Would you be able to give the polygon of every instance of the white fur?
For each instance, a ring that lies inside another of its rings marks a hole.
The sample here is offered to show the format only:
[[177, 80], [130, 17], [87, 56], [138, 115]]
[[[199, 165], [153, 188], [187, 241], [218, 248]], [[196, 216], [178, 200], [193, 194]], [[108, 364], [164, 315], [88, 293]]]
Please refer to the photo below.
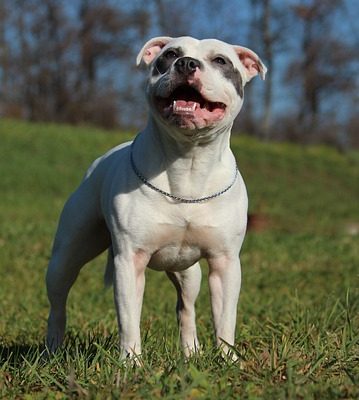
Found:
[[[141, 183], [130, 165], [130, 142], [113, 149], [92, 164], [80, 186], [67, 201], [61, 216], [47, 275], [47, 287], [51, 308], [48, 323], [47, 345], [52, 352], [63, 342], [66, 320], [66, 300], [69, 291], [83, 265], [108, 248], [107, 280], [114, 279], [114, 293], [118, 319], [122, 357], [141, 354], [140, 318], [145, 279], [145, 271], [147, 267], [166, 272], [178, 291], [178, 318], [184, 352], [188, 355], [200, 348], [196, 332], [194, 304], [200, 287], [201, 273], [198, 261], [202, 258], [207, 259], [209, 267], [209, 281], [213, 318], [217, 342], [227, 354], [230, 348], [224, 343], [234, 344], [237, 305], [241, 281], [239, 253], [245, 235], [247, 216], [247, 195], [244, 183], [240, 175], [231, 189], [217, 198], [198, 204], [177, 203]], [[235, 172], [235, 160], [229, 146], [231, 126], [243, 103], [232, 84], [210, 65], [207, 57], [215, 51], [230, 57], [246, 81], [246, 71], [232, 46], [216, 40], [198, 41], [189, 37], [173, 39], [165, 37], [150, 40], [140, 52], [138, 60], [146, 56], [146, 62], [151, 68], [156, 57], [169, 45], [182, 46], [186, 55], [201, 60], [205, 66], [204, 72], [196, 71], [196, 79], [202, 83], [202, 91], [211, 101], [223, 101], [227, 106], [225, 117], [213, 126], [185, 131], [163, 121], [154, 108], [152, 96], [171, 81], [172, 72], [155, 78], [150, 74], [147, 92], [150, 109], [148, 126], [138, 135], [133, 151], [133, 157], [138, 168], [154, 186], [179, 196], [198, 198], [217, 192], [231, 183]], [[159, 292], [158, 301], [163, 301]]]

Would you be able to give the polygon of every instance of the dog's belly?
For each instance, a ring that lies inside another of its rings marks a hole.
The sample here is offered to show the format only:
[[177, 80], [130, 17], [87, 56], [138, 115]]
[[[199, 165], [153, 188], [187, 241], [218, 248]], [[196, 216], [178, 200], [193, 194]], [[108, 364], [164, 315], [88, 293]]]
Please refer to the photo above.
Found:
[[148, 264], [149, 268], [161, 271], [163, 270], [170, 271], [180, 271], [188, 268], [198, 261], [202, 257], [202, 253], [201, 249], [196, 246], [192, 246], [185, 244], [179, 245], [171, 244], [163, 247], [157, 250], [152, 256]]

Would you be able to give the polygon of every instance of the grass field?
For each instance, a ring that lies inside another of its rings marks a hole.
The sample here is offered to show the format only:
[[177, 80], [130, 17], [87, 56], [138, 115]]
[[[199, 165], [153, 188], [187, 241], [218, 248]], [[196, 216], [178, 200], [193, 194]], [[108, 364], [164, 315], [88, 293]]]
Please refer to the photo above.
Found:
[[263, 219], [260, 229], [249, 231], [242, 251], [243, 281], [238, 315], [236, 351], [241, 359], [235, 364], [225, 363], [214, 348], [207, 286], [205, 278], [197, 305], [198, 330], [204, 353], [186, 363], [181, 354], [175, 316], [175, 292], [164, 274], [148, 271], [142, 321], [143, 350], [143, 368], [136, 368], [119, 362], [117, 326], [111, 290], [104, 290], [102, 281], [105, 259], [101, 256], [82, 270], [69, 298], [68, 332], [65, 348], [46, 363], [41, 357], [48, 307], [44, 282], [44, 277], [59, 213], [66, 198], [79, 182], [90, 162], [109, 148], [132, 136], [121, 132], [108, 133], [91, 128], [35, 124], [0, 120], [0, 398], [11, 399], [119, 398], [124, 399], [336, 399], [353, 399], [359, 396], [359, 153], [353, 152], [343, 155], [324, 147], [304, 148], [287, 144], [264, 144], [247, 137], [234, 137], [232, 145], [249, 191], [251, 213]]

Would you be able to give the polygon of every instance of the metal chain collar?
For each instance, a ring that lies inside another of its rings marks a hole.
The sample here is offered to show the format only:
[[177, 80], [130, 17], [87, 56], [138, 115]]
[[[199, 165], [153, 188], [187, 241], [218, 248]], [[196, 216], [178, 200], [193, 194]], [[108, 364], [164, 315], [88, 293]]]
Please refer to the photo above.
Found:
[[222, 190], [213, 194], [197, 199], [193, 199], [183, 198], [164, 191], [162, 189], [158, 188], [150, 183], [138, 169], [134, 161], [133, 154], [133, 149], [135, 141], [133, 141], [131, 145], [130, 152], [130, 160], [132, 168], [137, 177], [147, 186], [151, 189], [177, 202], [182, 203], [200, 203], [208, 201], [212, 199], [220, 196], [232, 188], [237, 178], [238, 174], [238, 169], [236, 164], [235, 166], [235, 174], [233, 179], [229, 186]]

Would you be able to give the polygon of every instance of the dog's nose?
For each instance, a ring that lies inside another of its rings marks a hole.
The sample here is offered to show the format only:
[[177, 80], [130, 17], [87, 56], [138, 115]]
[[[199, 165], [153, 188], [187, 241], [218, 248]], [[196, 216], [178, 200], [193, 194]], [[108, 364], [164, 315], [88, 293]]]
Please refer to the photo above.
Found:
[[191, 74], [195, 72], [198, 67], [199, 69], [201, 65], [200, 61], [197, 60], [191, 57], [182, 57], [177, 60], [175, 64], [175, 68], [179, 73], [186, 74]]

